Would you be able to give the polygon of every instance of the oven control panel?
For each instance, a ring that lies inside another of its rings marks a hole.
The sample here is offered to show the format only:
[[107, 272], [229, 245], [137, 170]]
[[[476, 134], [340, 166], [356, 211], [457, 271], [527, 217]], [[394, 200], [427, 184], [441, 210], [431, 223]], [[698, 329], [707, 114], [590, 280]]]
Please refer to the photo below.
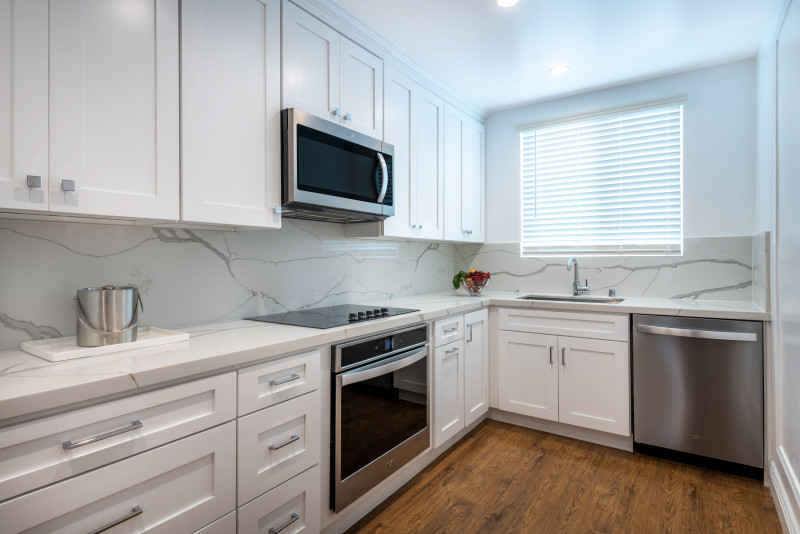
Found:
[[332, 353], [334, 372], [338, 372], [363, 363], [374, 360], [397, 351], [424, 344], [428, 341], [428, 324], [422, 324], [408, 329], [380, 334], [359, 340], [352, 341], [344, 344], [334, 345]]

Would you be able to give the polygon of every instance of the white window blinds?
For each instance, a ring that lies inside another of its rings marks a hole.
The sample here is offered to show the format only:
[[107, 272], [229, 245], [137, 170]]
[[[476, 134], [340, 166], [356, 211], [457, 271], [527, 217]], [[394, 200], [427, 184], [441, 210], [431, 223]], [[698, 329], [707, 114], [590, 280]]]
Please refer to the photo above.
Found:
[[592, 255], [678, 255], [682, 254], [682, 104], [662, 104], [657, 107], [624, 111], [570, 122], [525, 129], [520, 131], [522, 190], [522, 236], [521, 251], [523, 256], [588, 254]]

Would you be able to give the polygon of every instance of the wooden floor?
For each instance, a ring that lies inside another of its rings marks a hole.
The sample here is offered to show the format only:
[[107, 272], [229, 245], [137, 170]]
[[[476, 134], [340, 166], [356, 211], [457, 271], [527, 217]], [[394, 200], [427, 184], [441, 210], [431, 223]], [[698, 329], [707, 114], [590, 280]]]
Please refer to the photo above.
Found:
[[685, 532], [702, 533], [780, 533], [781, 529], [769, 492], [761, 482], [669, 461], [618, 450], [494, 421], [486, 421], [347, 532], [352, 533], [595, 533], [632, 533], [639, 534]]

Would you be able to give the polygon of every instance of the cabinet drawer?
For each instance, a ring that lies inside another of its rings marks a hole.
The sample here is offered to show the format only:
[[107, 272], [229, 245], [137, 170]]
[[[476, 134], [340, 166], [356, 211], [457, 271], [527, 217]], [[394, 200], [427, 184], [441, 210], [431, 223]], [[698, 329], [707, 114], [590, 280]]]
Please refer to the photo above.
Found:
[[240, 418], [238, 422], [238, 497], [239, 505], [245, 503], [291, 478], [318, 463], [320, 459], [321, 404], [319, 390], [283, 403]]
[[203, 528], [194, 534], [231, 534], [236, 532], [236, 512], [233, 511]]
[[499, 320], [500, 330], [506, 330], [578, 337], [622, 341], [628, 341], [629, 335], [629, 318], [627, 314], [607, 314], [524, 309], [510, 308], [500, 308], [499, 313]]
[[300, 532], [315, 534], [320, 531], [320, 488], [321, 484], [319, 467], [316, 466], [277, 487], [246, 505], [238, 509], [238, 534], [269, 534], [271, 528], [273, 532], [279, 531], [283, 534], [295, 534]]
[[463, 338], [464, 324], [464, 320], [463, 315], [460, 315], [435, 321], [434, 326], [434, 348]]
[[169, 444], [108, 466], [27, 494], [0, 504], [0, 533], [61, 533], [90, 532], [128, 517], [116, 531], [162, 533], [193, 532], [235, 508], [235, 423], [230, 422], [224, 425]]
[[[82, 409], [13, 426], [0, 430], [0, 501], [25, 492], [104, 465], [203, 430], [232, 419], [236, 416], [236, 391], [235, 373], [231, 372]], [[99, 437], [103, 438], [84, 445], [80, 443]]]
[[320, 354], [319, 350], [315, 350], [293, 356], [287, 357], [239, 370], [238, 408], [240, 416], [268, 407], [318, 389], [320, 384]]

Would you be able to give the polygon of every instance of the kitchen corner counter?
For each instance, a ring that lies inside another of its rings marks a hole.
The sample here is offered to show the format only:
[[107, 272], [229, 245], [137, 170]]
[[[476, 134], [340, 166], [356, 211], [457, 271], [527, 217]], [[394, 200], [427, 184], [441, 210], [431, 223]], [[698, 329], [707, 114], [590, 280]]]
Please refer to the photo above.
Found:
[[481, 297], [471, 297], [459, 292], [447, 292], [374, 302], [369, 304], [418, 308], [419, 312], [323, 330], [242, 320], [180, 329], [191, 334], [188, 341], [54, 363], [18, 350], [0, 352], [0, 426], [11, 424], [37, 412], [65, 409], [70, 405], [126, 393], [207, 373], [224, 372], [311, 348], [478, 309], [492, 305], [498, 306], [613, 313], [639, 313], [768, 321], [770, 315], [751, 303], [738, 302], [627, 298], [619, 304], [518, 300], [516, 293], [486, 292]]

